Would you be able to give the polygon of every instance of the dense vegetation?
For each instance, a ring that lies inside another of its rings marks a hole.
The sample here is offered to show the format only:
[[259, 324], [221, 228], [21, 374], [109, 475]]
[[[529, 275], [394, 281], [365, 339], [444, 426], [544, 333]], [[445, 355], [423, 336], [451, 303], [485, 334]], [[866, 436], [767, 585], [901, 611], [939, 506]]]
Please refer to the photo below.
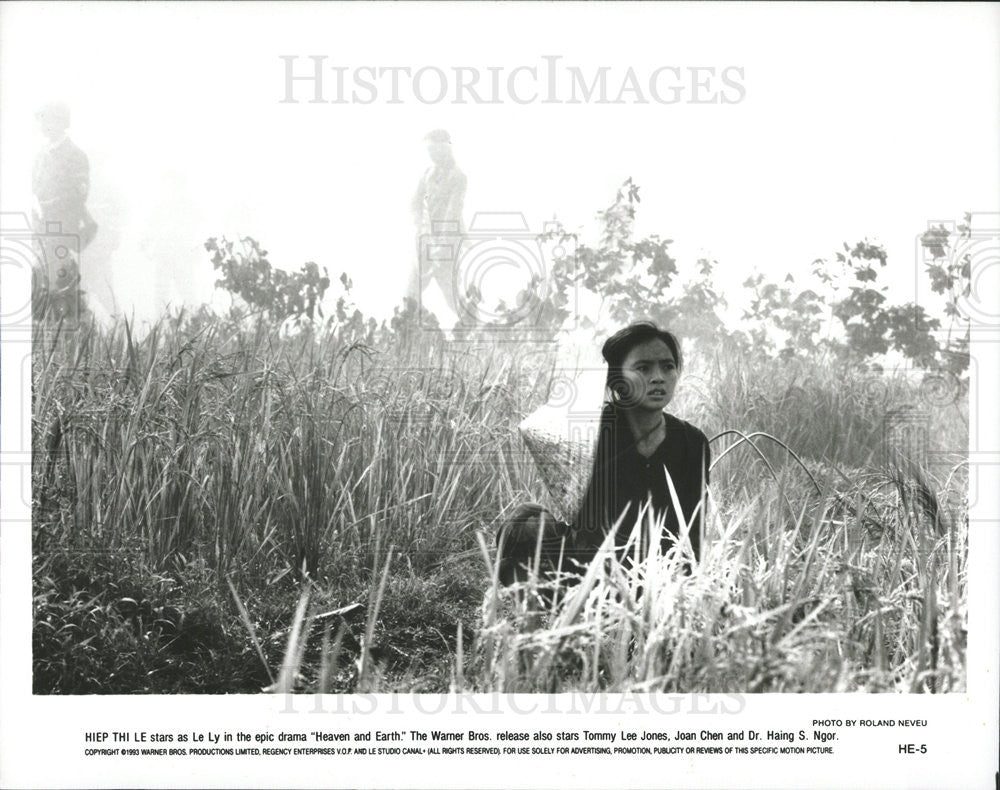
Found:
[[[277, 689], [444, 691], [453, 688], [552, 691], [560, 689], [754, 691], [954, 691], [965, 684], [967, 411], [960, 335], [943, 342], [905, 306], [889, 307], [870, 295], [879, 248], [866, 242], [844, 251], [839, 296], [805, 295], [757, 279], [758, 304], [742, 329], [725, 330], [709, 261], [664, 304], [650, 303], [626, 313], [645, 277], [671, 282], [676, 270], [661, 240], [630, 240], [636, 193], [627, 186], [602, 218], [603, 240], [590, 248], [580, 243], [533, 316], [544, 331], [516, 344], [503, 325], [442, 335], [410, 307], [379, 326], [352, 308], [347, 293], [327, 321], [280, 322], [313, 311], [330, 281], [313, 265], [281, 279], [279, 299], [255, 242], [242, 255], [230, 243], [212, 241], [216, 264], [243, 307], [224, 317], [205, 311], [166, 317], [140, 339], [126, 322], [107, 328], [39, 320], [33, 356], [34, 686], [35, 693], [236, 692]], [[613, 323], [649, 315], [686, 333], [694, 345], [672, 410], [716, 436], [706, 556], [690, 576], [680, 572], [684, 550], [629, 568], [595, 561], [583, 580], [548, 608], [534, 586], [503, 594], [491, 584], [491, 538], [515, 503], [547, 496], [516, 431], [520, 420], [548, 398], [562, 362], [554, 344], [570, 284], [601, 289]], [[940, 292], [961, 291], [961, 267], [949, 264], [946, 238], [934, 263], [949, 278]], [[889, 373], [870, 364], [891, 347], [914, 363]], [[823, 309], [842, 332], [830, 335]]]

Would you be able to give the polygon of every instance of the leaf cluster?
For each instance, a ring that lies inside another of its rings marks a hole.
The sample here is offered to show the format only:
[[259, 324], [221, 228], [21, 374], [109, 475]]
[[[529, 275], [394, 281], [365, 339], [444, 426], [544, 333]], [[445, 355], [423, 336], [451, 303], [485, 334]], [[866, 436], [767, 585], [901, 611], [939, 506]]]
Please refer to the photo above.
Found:
[[298, 272], [287, 272], [273, 267], [268, 258], [268, 252], [252, 237], [242, 237], [236, 242], [212, 237], [204, 243], [210, 253], [213, 266], [221, 275], [215, 285], [241, 298], [251, 309], [259, 310], [277, 323], [289, 318], [313, 318], [315, 313], [322, 317], [321, 301], [330, 283], [326, 268], [321, 271], [314, 262], [304, 263]]

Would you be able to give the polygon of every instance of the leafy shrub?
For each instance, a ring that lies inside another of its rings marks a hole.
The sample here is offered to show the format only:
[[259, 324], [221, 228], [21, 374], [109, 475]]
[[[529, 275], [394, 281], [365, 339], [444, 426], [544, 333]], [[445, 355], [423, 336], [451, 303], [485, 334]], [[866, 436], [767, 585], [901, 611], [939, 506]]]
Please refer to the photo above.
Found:
[[212, 266], [222, 274], [216, 285], [239, 297], [252, 309], [261, 311], [270, 319], [278, 323], [288, 318], [313, 318], [315, 312], [322, 316], [321, 301], [330, 283], [325, 267], [321, 275], [318, 265], [311, 262], [305, 263], [298, 272], [288, 272], [272, 267], [266, 252], [254, 238], [244, 237], [237, 242], [213, 238], [206, 240], [205, 247], [212, 255]]

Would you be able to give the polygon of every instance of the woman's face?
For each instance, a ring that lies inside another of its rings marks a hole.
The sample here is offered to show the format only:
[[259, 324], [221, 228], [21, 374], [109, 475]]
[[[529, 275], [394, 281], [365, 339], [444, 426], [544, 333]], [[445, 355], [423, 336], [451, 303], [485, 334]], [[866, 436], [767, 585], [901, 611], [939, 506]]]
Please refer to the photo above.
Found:
[[629, 387], [628, 394], [624, 397], [625, 404], [633, 408], [660, 412], [672, 399], [679, 374], [674, 356], [669, 347], [663, 340], [657, 338], [642, 343], [632, 348], [625, 357], [622, 366], [622, 373]]

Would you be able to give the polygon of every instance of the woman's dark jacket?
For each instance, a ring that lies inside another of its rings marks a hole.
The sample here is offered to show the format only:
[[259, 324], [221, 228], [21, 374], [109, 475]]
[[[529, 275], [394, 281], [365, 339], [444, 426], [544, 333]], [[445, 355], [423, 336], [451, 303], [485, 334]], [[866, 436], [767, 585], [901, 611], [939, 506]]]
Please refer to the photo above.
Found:
[[[650, 497], [655, 515], [666, 514], [662, 549], [667, 550], [679, 533], [679, 523], [666, 480], [664, 469], [670, 474], [685, 521], [689, 522], [702, 497], [703, 487], [707, 486], [710, 457], [708, 441], [701, 431], [684, 421], [665, 413], [666, 437], [649, 458], [639, 455], [624, 415], [609, 403], [602, 411], [598, 444], [589, 483], [580, 508], [572, 524], [560, 522], [540, 505], [533, 503], [520, 505], [497, 534], [499, 582], [505, 586], [528, 578], [527, 567], [539, 552], [543, 572], [570, 571], [570, 558], [580, 565], [588, 564], [624, 509], [628, 508], [617, 531], [615, 542], [619, 548], [626, 543], [642, 506]], [[695, 556], [699, 558], [703, 510], [699, 510], [688, 536]], [[639, 552], [644, 554], [647, 547], [643, 543]]]
[[[599, 439], [589, 486], [574, 522], [574, 556], [581, 561], [588, 561], [624, 510], [628, 509], [617, 530], [616, 545], [623, 547], [634, 527], [642, 506], [650, 497], [655, 515], [666, 514], [666, 528], [662, 549], [667, 549], [679, 533], [679, 520], [672, 501], [664, 470], [670, 475], [685, 522], [689, 522], [701, 500], [704, 487], [708, 484], [710, 456], [708, 440], [701, 431], [685, 421], [664, 412], [666, 438], [647, 459], [639, 453], [624, 414], [612, 404], [606, 404], [602, 412]], [[700, 509], [688, 535], [695, 555], [699, 557], [702, 513]]]

